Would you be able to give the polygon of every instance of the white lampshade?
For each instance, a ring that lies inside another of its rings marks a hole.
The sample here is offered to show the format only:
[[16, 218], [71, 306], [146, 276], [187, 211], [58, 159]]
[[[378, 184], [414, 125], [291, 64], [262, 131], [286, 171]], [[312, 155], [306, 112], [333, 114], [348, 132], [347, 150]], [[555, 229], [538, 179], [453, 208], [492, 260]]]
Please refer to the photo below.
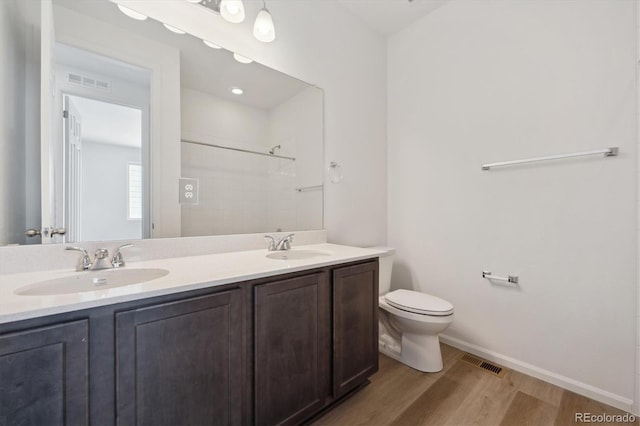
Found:
[[272, 42], [275, 38], [275, 29], [272, 17], [266, 8], [263, 7], [259, 12], [254, 23], [253, 34], [256, 39], [263, 42]]
[[177, 34], [185, 34], [185, 32], [175, 27], [165, 23], [162, 24], [168, 29], [168, 30]]
[[234, 23], [239, 23], [243, 22], [245, 18], [245, 14], [244, 7], [242, 0], [222, 0], [220, 4], [220, 12], [222, 17], [229, 22]]
[[147, 16], [119, 4], [117, 4], [117, 6], [122, 13], [131, 18], [136, 20], [140, 20], [142, 21], [147, 19]]
[[253, 62], [253, 60], [247, 57], [241, 55], [237, 53], [233, 53], [233, 56], [235, 60], [241, 63], [246, 64]]
[[222, 47], [218, 45], [207, 40], [203, 39], [203, 43], [207, 46], [214, 49], [221, 49]]

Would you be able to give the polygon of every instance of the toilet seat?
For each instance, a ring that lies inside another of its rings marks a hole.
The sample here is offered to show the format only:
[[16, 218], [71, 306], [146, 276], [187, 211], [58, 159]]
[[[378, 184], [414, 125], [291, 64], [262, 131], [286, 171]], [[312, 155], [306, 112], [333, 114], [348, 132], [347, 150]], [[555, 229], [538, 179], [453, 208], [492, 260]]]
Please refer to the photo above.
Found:
[[447, 301], [443, 299], [423, 293], [415, 291], [400, 289], [391, 292], [384, 296], [385, 301], [391, 306], [401, 310], [417, 314], [436, 316], [447, 316], [453, 314], [453, 305]]

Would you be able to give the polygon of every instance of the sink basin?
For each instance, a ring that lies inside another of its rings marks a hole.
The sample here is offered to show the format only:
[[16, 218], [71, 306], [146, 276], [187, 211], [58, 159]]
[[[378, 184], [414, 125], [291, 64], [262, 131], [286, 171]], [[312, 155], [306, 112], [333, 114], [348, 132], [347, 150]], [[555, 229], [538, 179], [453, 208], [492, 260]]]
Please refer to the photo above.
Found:
[[328, 251], [318, 250], [299, 250], [291, 249], [293, 250], [280, 251], [272, 252], [266, 255], [267, 258], [277, 260], [304, 260], [316, 258], [321, 257], [330, 256], [332, 253]]
[[153, 280], [167, 275], [170, 271], [163, 269], [111, 269], [92, 272], [79, 272], [71, 276], [42, 281], [19, 288], [14, 292], [18, 295], [54, 295], [67, 294], [92, 291], [103, 289], [107, 289], [141, 283]]

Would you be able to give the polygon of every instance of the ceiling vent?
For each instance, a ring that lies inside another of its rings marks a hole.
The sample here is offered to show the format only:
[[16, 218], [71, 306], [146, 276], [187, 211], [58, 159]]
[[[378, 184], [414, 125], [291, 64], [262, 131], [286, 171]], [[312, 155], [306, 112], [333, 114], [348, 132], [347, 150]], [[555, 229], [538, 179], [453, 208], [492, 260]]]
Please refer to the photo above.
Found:
[[80, 85], [84, 87], [92, 88], [97, 89], [104, 91], [111, 91], [111, 83], [108, 81], [102, 80], [84, 75], [73, 73], [68, 73], [68, 82], [73, 84]]

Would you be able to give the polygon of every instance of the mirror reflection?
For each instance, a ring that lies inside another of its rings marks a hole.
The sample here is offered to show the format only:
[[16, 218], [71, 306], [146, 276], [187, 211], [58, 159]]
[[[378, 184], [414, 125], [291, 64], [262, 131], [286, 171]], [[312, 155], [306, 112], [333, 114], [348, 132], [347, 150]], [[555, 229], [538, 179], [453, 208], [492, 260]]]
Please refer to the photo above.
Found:
[[[179, 34], [152, 20], [138, 21], [126, 16], [109, 0], [76, 0], [28, 1], [10, 0], [2, 5], [2, 16], [18, 23], [4, 29], [1, 44], [10, 48], [13, 56], [5, 54], [3, 88], [17, 82], [19, 88], [5, 100], [5, 109], [19, 105], [41, 117], [39, 133], [26, 124], [28, 117], [15, 117], [14, 128], [1, 122], [4, 135], [13, 130], [12, 147], [2, 147], [3, 162], [17, 151], [20, 165], [3, 169], [3, 211], [0, 215], [0, 245], [15, 243], [62, 242], [211, 235], [322, 228], [323, 178], [322, 90], [256, 63], [239, 63], [230, 52], [186, 34]], [[5, 182], [10, 180], [24, 183], [21, 199]], [[41, 236], [24, 237], [28, 227]], [[22, 69], [24, 77], [13, 74]], [[214, 13], [204, 7], [202, 13]]]

